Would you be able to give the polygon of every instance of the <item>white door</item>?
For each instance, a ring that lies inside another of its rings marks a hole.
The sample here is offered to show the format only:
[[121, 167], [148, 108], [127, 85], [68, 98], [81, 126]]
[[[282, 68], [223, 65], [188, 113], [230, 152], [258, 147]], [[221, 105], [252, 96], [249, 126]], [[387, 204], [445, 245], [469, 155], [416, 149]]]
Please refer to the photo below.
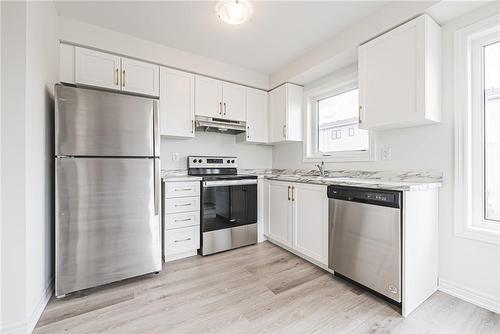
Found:
[[144, 62], [126, 58], [122, 58], [121, 63], [121, 87], [123, 91], [154, 96], [159, 96], [159, 67], [160, 66]]
[[247, 126], [246, 135], [246, 140], [249, 142], [264, 143], [268, 143], [268, 92], [251, 88], [246, 88], [246, 122]]
[[246, 107], [246, 87], [239, 85], [227, 82], [223, 82], [222, 86], [223, 98], [223, 116], [227, 119], [241, 121], [245, 121]]
[[197, 75], [195, 77], [195, 114], [198, 116], [202, 116], [219, 118], [223, 118], [222, 91], [222, 81], [214, 79]]
[[328, 265], [328, 207], [327, 186], [321, 185], [312, 185], [308, 184], [294, 183], [292, 185], [293, 221], [293, 248], [303, 254], [323, 264]]
[[269, 92], [269, 142], [272, 143], [281, 142], [286, 140], [286, 85], [282, 85]]
[[267, 198], [268, 218], [267, 216], [268, 229], [267, 233], [270, 238], [287, 246], [292, 247], [292, 223], [291, 200], [291, 187], [289, 183], [278, 181], [274, 182], [270, 181], [267, 188]]
[[361, 109], [361, 122], [360, 129], [379, 128], [392, 124], [410, 122], [417, 117], [417, 79], [424, 79], [417, 77], [418, 63], [424, 60], [418, 58], [420, 53], [418, 39], [418, 30], [416, 24], [407, 24], [391, 31], [359, 47], [359, 101]]
[[75, 83], [80, 84], [118, 90], [120, 89], [120, 57], [114, 55], [96, 51], [79, 47], [75, 47]]
[[194, 75], [186, 72], [160, 67], [160, 134], [165, 136], [186, 137], [194, 137]]

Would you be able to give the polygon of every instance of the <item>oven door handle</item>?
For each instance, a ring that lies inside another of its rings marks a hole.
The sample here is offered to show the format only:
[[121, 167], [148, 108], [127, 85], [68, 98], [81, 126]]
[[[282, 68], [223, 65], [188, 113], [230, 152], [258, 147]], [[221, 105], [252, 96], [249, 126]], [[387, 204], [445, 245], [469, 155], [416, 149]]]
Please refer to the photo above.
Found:
[[244, 179], [240, 180], [230, 180], [210, 181], [204, 181], [203, 183], [203, 187], [211, 187], [228, 186], [249, 185], [253, 184], [257, 184], [257, 179]]

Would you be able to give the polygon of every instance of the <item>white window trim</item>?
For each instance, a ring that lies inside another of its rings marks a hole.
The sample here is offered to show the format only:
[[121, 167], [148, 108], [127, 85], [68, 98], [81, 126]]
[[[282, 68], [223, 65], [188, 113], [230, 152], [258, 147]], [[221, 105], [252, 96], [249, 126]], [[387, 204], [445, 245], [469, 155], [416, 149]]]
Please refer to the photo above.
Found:
[[473, 156], [472, 144], [478, 139], [471, 136], [473, 100], [478, 99], [477, 92], [470, 88], [478, 82], [471, 84], [471, 80], [478, 80], [477, 76], [473, 79], [471, 70], [472, 44], [485, 36], [500, 30], [499, 22], [500, 15], [495, 15], [455, 32], [455, 66], [454, 109], [456, 113], [455, 122], [455, 164], [454, 219], [455, 234], [458, 236], [495, 244], [500, 244], [500, 230], [488, 228], [478, 218], [473, 209], [472, 201], [477, 200], [472, 198], [472, 188], [478, 186], [472, 182], [478, 177], [473, 172], [471, 164]]
[[316, 145], [316, 119], [317, 115], [314, 101], [323, 98], [349, 91], [350, 90], [358, 88], [358, 72], [353, 72], [309, 90], [304, 93], [305, 113], [303, 151], [303, 162], [318, 162], [322, 161], [329, 162], [350, 162], [354, 161], [361, 162], [368, 162], [375, 161], [376, 152], [375, 139], [375, 135], [371, 130], [369, 133], [369, 147], [367, 151], [355, 151], [335, 152], [327, 154], [323, 154], [315, 152]]

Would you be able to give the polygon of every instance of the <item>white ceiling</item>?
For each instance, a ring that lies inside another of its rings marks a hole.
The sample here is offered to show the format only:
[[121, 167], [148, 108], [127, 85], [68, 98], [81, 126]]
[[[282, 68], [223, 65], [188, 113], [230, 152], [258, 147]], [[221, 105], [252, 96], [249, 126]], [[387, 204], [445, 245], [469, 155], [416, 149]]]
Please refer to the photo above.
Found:
[[271, 74], [333, 36], [384, 6], [389, 1], [252, 1], [254, 12], [250, 21], [239, 26], [232, 26], [218, 20], [215, 14], [215, 2], [201, 1], [166, 1], [162, 2], [124, 1], [56, 1], [56, 7], [61, 15], [158, 43], [257, 71], [267, 74]]

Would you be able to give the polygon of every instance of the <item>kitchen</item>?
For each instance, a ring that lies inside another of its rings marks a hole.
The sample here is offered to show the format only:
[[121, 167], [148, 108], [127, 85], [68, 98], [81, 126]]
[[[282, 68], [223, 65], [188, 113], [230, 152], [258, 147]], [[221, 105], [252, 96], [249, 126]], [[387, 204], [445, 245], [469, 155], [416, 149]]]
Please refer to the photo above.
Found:
[[[1, 333], [108, 332], [364, 332], [373, 330], [403, 332], [498, 332], [500, 324], [500, 257], [496, 192], [495, 137], [498, 81], [497, 52], [500, 10], [499, 2], [265, 2], [243, 1], [199, 2], [2, 2], [1, 235]], [[484, 118], [473, 117], [467, 105], [480, 106], [477, 91], [484, 86]], [[483, 145], [475, 130], [491, 133], [492, 146]], [[94, 222], [110, 222], [114, 227], [96, 225], [97, 231], [86, 226]], [[300, 17], [308, 29], [296, 23]], [[286, 30], [275, 28], [278, 21]]]

